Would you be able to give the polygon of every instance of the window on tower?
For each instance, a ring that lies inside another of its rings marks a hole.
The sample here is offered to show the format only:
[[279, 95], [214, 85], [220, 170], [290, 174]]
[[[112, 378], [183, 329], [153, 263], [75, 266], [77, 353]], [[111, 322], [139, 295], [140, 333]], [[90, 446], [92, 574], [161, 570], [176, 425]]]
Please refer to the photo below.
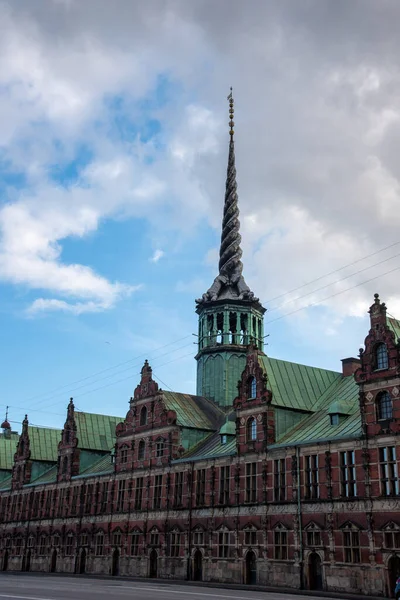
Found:
[[387, 348], [386, 344], [382, 343], [380, 343], [376, 346], [375, 351], [375, 369], [387, 369], [388, 367], [388, 357]]
[[257, 394], [257, 383], [256, 378], [253, 376], [249, 378], [248, 383], [247, 395], [249, 399], [256, 398]]
[[140, 413], [140, 426], [146, 425], [147, 423], [147, 407], [145, 406], [143, 406]]
[[247, 422], [246, 429], [246, 437], [248, 442], [257, 440], [257, 426], [256, 421], [254, 417], [250, 417]]
[[392, 401], [390, 396], [387, 391], [383, 391], [378, 395], [376, 403], [377, 405], [377, 414], [378, 420], [390, 420], [392, 417]]

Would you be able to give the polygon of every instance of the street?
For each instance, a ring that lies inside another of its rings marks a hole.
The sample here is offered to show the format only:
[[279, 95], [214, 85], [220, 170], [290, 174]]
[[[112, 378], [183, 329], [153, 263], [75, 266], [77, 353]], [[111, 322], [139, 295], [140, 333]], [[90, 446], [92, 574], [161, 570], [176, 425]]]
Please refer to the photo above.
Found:
[[[304, 600], [309, 597], [305, 596], [286, 594], [277, 594], [273, 592], [257, 592], [243, 589], [237, 590], [204, 587], [193, 585], [176, 585], [168, 583], [122, 581], [106, 579], [93, 579], [82, 577], [74, 577], [26, 575], [21, 576], [1, 572], [0, 599], [33, 600], [84, 600], [109, 600], [119, 599], [152, 600], [156, 598], [170, 600], [176, 599], [205, 600], [210, 599], [233, 600], [272, 600], [278, 597], [279, 600]], [[319, 599], [314, 596], [315, 600]]]

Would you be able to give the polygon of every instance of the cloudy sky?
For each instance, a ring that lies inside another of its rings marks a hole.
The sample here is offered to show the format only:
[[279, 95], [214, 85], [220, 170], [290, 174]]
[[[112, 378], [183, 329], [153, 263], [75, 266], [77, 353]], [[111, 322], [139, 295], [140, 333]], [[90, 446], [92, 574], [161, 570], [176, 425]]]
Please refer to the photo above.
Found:
[[162, 387], [195, 392], [194, 332], [198, 329], [193, 301], [210, 286], [216, 272], [228, 146], [228, 109], [226, 96], [234, 86], [237, 169], [246, 280], [269, 309], [265, 318], [269, 355], [338, 370], [341, 358], [357, 354], [368, 329], [367, 311], [377, 290], [391, 313], [400, 316], [400, 247], [399, 222], [400, 134], [399, 3], [395, 0], [251, 0], [140, 1], [131, 0], [0, 0], [0, 329], [1, 333], [0, 412], [10, 405], [10, 418], [17, 423], [28, 412], [31, 423], [61, 426], [70, 395], [79, 409], [124, 416], [144, 359], [148, 356]]

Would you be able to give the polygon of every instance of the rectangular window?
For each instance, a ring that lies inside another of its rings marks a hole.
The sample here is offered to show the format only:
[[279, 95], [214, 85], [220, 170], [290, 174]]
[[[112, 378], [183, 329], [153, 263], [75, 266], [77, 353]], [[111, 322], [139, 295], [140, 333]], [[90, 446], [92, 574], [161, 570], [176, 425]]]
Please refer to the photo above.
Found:
[[118, 485], [118, 492], [116, 510], [118, 512], [123, 512], [124, 508], [125, 496], [126, 485], [126, 481], [124, 480], [119, 480]]
[[79, 487], [77, 486], [76, 485], [73, 489], [72, 501], [71, 506], [71, 515], [74, 516], [77, 514], [77, 510], [79, 491]]
[[173, 557], [178, 557], [180, 553], [180, 542], [181, 534], [178, 532], [173, 532], [171, 533], [170, 534], [170, 556]]
[[140, 477], [136, 479], [135, 500], [135, 510], [142, 510], [143, 490], [143, 486], [144, 482], [143, 477]]
[[16, 556], [20, 556], [21, 554], [22, 544], [22, 540], [21, 538], [17, 538], [16, 540], [15, 551]]
[[120, 454], [120, 463], [122, 464], [126, 464], [128, 460], [128, 448], [125, 446], [124, 445], [121, 449]]
[[246, 494], [245, 501], [249, 503], [253, 503], [257, 501], [257, 463], [247, 463], [246, 466]]
[[135, 532], [131, 534], [130, 545], [130, 555], [133, 556], [138, 556], [139, 554], [139, 538], [140, 534], [139, 532]]
[[245, 532], [245, 545], [254, 546], [257, 544], [257, 531], [253, 530], [248, 530], [246, 531]]
[[39, 555], [45, 555], [46, 553], [46, 539], [43, 535], [40, 539], [39, 544]]
[[85, 514], [90, 514], [92, 506], [93, 494], [93, 484], [87, 484], [85, 487], [84, 511]]
[[318, 455], [310, 455], [304, 457], [305, 463], [305, 495], [306, 499], [315, 499], [319, 498], [319, 482], [318, 459]]
[[80, 536], [80, 545], [82, 546], [86, 546], [88, 543], [88, 537], [86, 533], [82, 533]]
[[340, 461], [341, 483], [341, 493], [342, 497], [357, 497], [356, 469], [355, 462], [355, 453], [352, 449], [352, 451], [348, 451], [340, 452]]
[[229, 505], [230, 489], [230, 466], [222, 466], [220, 469], [220, 480], [219, 499], [219, 503], [225, 505]]
[[288, 554], [288, 538], [287, 531], [281, 530], [275, 530], [274, 535], [274, 558], [278, 560], [287, 560]]
[[203, 506], [205, 503], [205, 491], [206, 473], [206, 469], [201, 469], [196, 471], [196, 506]]
[[154, 485], [154, 489], [153, 508], [156, 510], [161, 508], [162, 490], [162, 475], [157, 475], [158, 476], [155, 476]]
[[360, 563], [360, 554], [359, 531], [343, 531], [344, 541], [344, 561], [348, 563]]
[[384, 534], [384, 539], [385, 547], [389, 549], [399, 549], [400, 547], [400, 531], [396, 530], [391, 530], [393, 531], [385, 531]]
[[382, 496], [394, 496], [399, 494], [399, 486], [398, 469], [396, 457], [396, 448], [393, 446], [381, 448], [379, 450], [381, 477]]
[[285, 459], [275, 459], [274, 462], [274, 501], [278, 502], [286, 500], [286, 476]]
[[204, 544], [204, 532], [200, 530], [193, 532], [193, 543], [195, 546], [199, 546]]
[[66, 539], [65, 552], [66, 556], [70, 556], [72, 555], [73, 543], [73, 537], [72, 535], [68, 535]]
[[102, 486], [101, 495], [101, 500], [100, 509], [101, 513], [103, 513], [107, 512], [108, 494], [108, 490], [109, 484], [108, 482], [104, 482]]
[[113, 535], [113, 545], [116, 546], [120, 546], [121, 544], [121, 532], [119, 531], [115, 531]]
[[218, 537], [218, 549], [219, 557], [221, 558], [225, 558], [229, 557], [230, 553], [230, 549], [232, 542], [232, 534], [229, 532], [219, 532]]
[[96, 542], [95, 551], [96, 556], [103, 556], [104, 552], [104, 535], [102, 534], [97, 534], [96, 538]]
[[182, 506], [183, 496], [183, 479], [184, 473], [182, 472], [178, 472], [176, 473], [175, 474], [175, 481], [174, 500], [174, 504], [177, 508]]
[[159, 544], [159, 535], [158, 531], [154, 531], [150, 533], [150, 545], [154, 546], [158, 546]]
[[306, 532], [307, 545], [312, 548], [319, 546], [321, 546], [321, 535], [320, 531], [316, 530], [310, 530]]

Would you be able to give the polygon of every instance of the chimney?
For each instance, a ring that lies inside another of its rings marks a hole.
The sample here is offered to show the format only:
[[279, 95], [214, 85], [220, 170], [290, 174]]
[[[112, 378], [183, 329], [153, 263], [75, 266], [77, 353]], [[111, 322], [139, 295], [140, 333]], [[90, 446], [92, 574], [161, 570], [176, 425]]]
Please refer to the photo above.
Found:
[[341, 360], [342, 364], [342, 373], [344, 377], [348, 377], [353, 375], [357, 369], [361, 366], [361, 362], [359, 358], [350, 357]]

